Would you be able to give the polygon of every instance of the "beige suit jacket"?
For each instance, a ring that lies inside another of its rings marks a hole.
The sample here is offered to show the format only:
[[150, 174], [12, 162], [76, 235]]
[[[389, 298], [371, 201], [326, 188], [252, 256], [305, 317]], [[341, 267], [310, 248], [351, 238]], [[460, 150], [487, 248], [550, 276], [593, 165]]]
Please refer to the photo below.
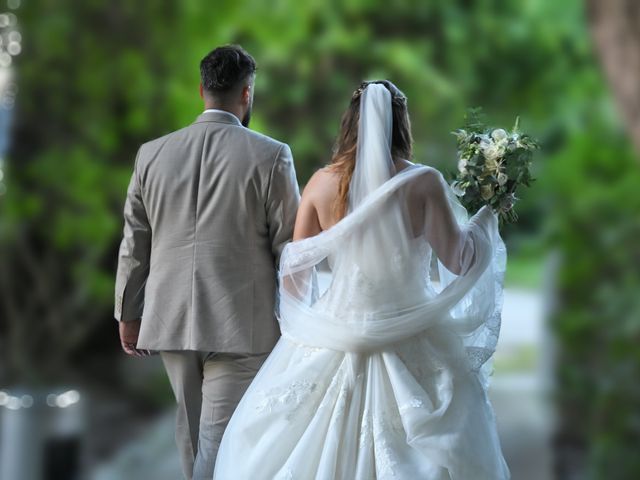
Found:
[[124, 228], [117, 269], [115, 318], [120, 321], [142, 320], [138, 348], [157, 350], [185, 350], [259, 353], [271, 350], [280, 334], [274, 311], [276, 292], [277, 267], [282, 249], [292, 236], [299, 195], [291, 152], [287, 145], [243, 127], [233, 114], [220, 111], [203, 112], [192, 125], [145, 144], [139, 149], [124, 208]]

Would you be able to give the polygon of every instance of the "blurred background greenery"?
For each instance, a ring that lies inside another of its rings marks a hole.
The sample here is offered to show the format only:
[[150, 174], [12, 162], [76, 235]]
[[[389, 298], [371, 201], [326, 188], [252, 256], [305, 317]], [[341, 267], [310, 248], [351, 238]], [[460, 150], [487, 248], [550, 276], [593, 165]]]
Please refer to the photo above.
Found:
[[125, 192], [138, 144], [189, 124], [203, 108], [198, 95], [198, 61], [217, 44], [240, 43], [257, 59], [258, 67], [252, 128], [291, 144], [301, 187], [315, 170], [328, 162], [341, 115], [354, 89], [362, 79], [389, 78], [407, 94], [413, 125], [416, 161], [448, 170], [455, 168], [455, 140], [449, 133], [461, 125], [467, 107], [482, 106], [491, 124], [509, 127], [519, 114], [522, 128], [540, 140], [543, 147], [534, 167], [538, 180], [517, 205], [521, 220], [504, 231], [510, 254], [506, 286], [545, 290], [548, 279], [544, 266], [550, 256], [557, 259], [549, 321], [554, 347], [539, 354], [554, 356], [554, 403], [557, 420], [554, 438], [554, 462], [557, 478], [640, 478], [640, 348], [640, 253], [640, 175], [638, 160], [595, 53], [582, 0], [344, 0], [340, 2], [321, 0], [225, 1], [29, 0], [17, 10], [24, 44], [15, 71], [19, 88], [11, 146], [4, 169], [7, 191], [0, 199], [0, 385], [107, 384], [147, 405], [172, 401], [163, 379], [136, 385], [109, 367], [120, 354], [112, 313], [112, 293]]

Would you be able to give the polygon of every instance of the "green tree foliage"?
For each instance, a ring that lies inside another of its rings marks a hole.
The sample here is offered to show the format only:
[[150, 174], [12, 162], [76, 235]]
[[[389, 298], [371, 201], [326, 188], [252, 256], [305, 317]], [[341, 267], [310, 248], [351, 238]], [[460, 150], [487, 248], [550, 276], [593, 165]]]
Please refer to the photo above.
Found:
[[165, 105], [167, 83], [162, 80], [170, 69], [162, 53], [175, 11], [159, 2], [140, 7], [128, 2], [53, 2], [43, 1], [28, 2], [18, 13], [25, 46], [17, 66], [18, 81], [20, 90], [13, 143], [6, 171], [7, 194], [2, 198], [0, 233], [2, 245], [0, 266], [2, 303], [0, 334], [6, 344], [1, 348], [6, 375], [15, 381], [48, 381], [65, 375], [72, 354], [86, 347], [87, 340], [109, 316], [113, 286], [114, 259], [121, 227], [120, 212], [133, 158], [139, 143], [172, 126]]
[[585, 478], [629, 479], [640, 475], [640, 462], [634, 453], [640, 445], [640, 387], [633, 379], [640, 377], [640, 353], [638, 346], [640, 339], [640, 249], [637, 242], [640, 237], [640, 198], [637, 194], [640, 177], [636, 154], [631, 150], [627, 139], [599, 120], [595, 120], [591, 135], [588, 131], [574, 136], [566, 147], [568, 152], [553, 158], [549, 168], [550, 192], [555, 204], [564, 206], [552, 218], [550, 228], [553, 244], [560, 247], [562, 258], [558, 281], [560, 307], [553, 319], [553, 326], [560, 347], [556, 361], [557, 383], [555, 398], [559, 415], [557, 438], [560, 477], [569, 476], [572, 466], [562, 460], [578, 453], [584, 463], [581, 468]]

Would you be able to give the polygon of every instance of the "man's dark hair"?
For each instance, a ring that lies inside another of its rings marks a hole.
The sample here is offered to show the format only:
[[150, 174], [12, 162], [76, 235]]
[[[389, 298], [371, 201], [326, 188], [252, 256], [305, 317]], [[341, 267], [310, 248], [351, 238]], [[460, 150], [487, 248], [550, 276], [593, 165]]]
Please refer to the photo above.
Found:
[[226, 45], [215, 49], [205, 56], [202, 60], [200, 64], [201, 79], [204, 90], [216, 99], [222, 100], [226, 100], [229, 94], [234, 92], [237, 88], [244, 84], [248, 77], [254, 74], [256, 70], [256, 63], [252, 56], [241, 47], [237, 45]]

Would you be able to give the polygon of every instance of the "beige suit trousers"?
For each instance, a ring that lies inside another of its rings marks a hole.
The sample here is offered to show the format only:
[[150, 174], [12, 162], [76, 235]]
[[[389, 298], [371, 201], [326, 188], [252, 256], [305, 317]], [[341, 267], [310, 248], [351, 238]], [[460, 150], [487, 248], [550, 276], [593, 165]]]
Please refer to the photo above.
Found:
[[253, 354], [197, 352], [198, 351], [162, 351], [161, 356], [177, 401], [176, 440], [180, 454], [185, 477], [189, 480], [211, 480], [218, 450], [224, 431], [232, 415], [240, 400], [269, 353]]

